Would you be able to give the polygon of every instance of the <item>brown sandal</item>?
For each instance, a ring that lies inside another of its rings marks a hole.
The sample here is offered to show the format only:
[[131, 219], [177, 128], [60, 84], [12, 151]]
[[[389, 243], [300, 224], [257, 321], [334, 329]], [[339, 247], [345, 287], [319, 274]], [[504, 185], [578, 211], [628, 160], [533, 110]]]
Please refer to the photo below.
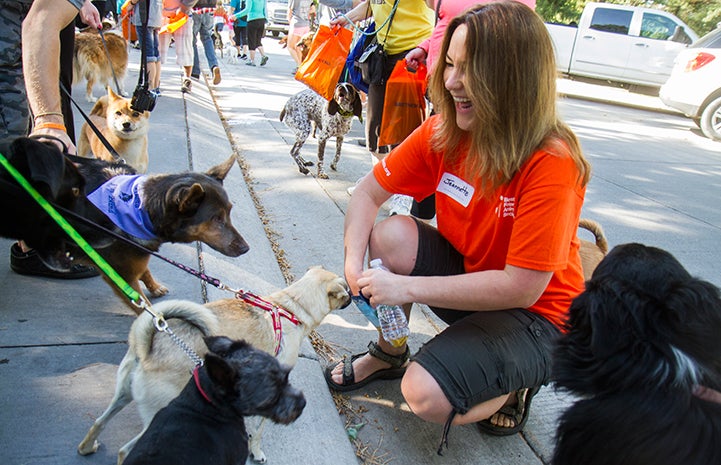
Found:
[[[392, 355], [383, 351], [377, 343], [370, 341], [368, 345], [368, 351], [366, 352], [353, 355], [351, 357], [345, 356], [341, 362], [327, 367], [324, 373], [326, 381], [331, 389], [341, 392], [346, 392], [356, 390], [377, 379], [397, 379], [403, 376], [406, 369], [405, 365], [411, 355], [408, 346], [402, 355]], [[355, 376], [352, 364], [355, 360], [367, 354], [368, 354], [391, 365], [390, 368], [378, 370], [359, 382], [355, 382]], [[332, 372], [339, 363], [343, 363], [343, 373], [342, 384], [335, 383], [332, 379]]]

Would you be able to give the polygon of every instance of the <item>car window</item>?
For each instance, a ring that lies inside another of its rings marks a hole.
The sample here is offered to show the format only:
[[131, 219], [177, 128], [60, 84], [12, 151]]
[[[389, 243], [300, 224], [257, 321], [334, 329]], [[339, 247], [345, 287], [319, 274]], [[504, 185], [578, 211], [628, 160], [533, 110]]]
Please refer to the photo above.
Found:
[[721, 48], [721, 27], [709, 33], [701, 38], [693, 44], [693, 48]]
[[619, 34], [628, 34], [633, 15], [633, 11], [602, 8], [597, 8], [594, 12], [591, 20], [590, 29]]
[[641, 37], [658, 40], [670, 40], [682, 43], [691, 43], [690, 37], [685, 33], [684, 28], [668, 17], [652, 13], [645, 12], [642, 16], [642, 20], [640, 34]]

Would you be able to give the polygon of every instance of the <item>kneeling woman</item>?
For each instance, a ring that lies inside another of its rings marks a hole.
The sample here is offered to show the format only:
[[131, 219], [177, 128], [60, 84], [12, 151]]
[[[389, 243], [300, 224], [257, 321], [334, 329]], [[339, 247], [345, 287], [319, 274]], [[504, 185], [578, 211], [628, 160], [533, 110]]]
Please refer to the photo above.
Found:
[[[495, 2], [474, 7], [452, 20], [447, 29], [440, 56], [430, 81], [431, 97], [438, 111], [383, 160], [358, 185], [350, 202], [345, 225], [345, 274], [354, 294], [362, 293], [373, 304], [402, 304], [407, 314], [413, 302], [426, 304], [450, 326], [423, 346], [408, 364], [408, 347], [395, 348], [383, 340], [369, 344], [369, 353], [351, 357], [327, 370], [326, 379], [331, 388], [341, 391], [356, 389], [374, 379], [404, 376], [400, 388], [413, 413], [428, 421], [450, 425], [477, 422], [482, 431], [500, 436], [519, 432], [526, 421], [532, 396], [549, 380], [552, 343], [560, 332], [572, 299], [584, 289], [576, 230], [590, 172], [575, 135], [556, 113], [556, 70], [551, 40], [541, 19], [528, 7], [518, 2]], [[438, 229], [399, 214], [374, 225], [379, 208], [393, 194], [411, 195], [418, 201], [436, 193]], [[367, 250], [370, 259], [379, 258], [390, 271], [364, 268]]]

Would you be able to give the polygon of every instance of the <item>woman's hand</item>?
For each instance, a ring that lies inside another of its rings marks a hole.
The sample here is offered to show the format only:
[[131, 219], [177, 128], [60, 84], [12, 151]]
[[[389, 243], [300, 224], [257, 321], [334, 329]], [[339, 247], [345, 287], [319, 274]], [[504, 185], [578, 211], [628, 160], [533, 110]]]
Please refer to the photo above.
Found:
[[395, 305], [401, 305], [412, 302], [407, 292], [408, 282], [409, 277], [395, 274], [389, 271], [381, 269], [369, 269], [364, 271], [361, 278], [357, 281], [360, 291], [369, 300], [371, 305], [375, 307], [380, 304]]
[[414, 71], [418, 69], [418, 67], [421, 63], [425, 63], [427, 56], [427, 54], [425, 50], [419, 47], [416, 47], [407, 53], [405, 57], [406, 63], [408, 68]]
[[347, 18], [346, 16], [341, 15], [337, 15], [337, 16], [331, 19], [329, 23], [331, 27], [336, 26], [344, 27], [345, 25], [350, 24], [350, 22]]
[[80, 17], [83, 23], [96, 29], [102, 29], [102, 24], [99, 12], [96, 7], [92, 4], [90, 0], [85, 0], [80, 10]]

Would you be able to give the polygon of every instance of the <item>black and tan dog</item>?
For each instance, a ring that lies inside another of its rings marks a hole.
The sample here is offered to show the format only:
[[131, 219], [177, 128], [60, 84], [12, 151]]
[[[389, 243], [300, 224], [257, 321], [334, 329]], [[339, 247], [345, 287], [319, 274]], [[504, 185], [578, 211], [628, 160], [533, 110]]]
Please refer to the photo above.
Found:
[[[197, 241], [203, 242], [224, 255], [234, 257], [244, 254], [249, 250], [249, 246], [232, 224], [230, 217], [231, 203], [222, 183], [236, 160], [234, 156], [204, 173], [187, 172], [176, 174], [137, 175], [131, 167], [124, 164], [71, 156], [86, 181], [86, 192], [89, 200], [100, 209], [90, 218], [107, 224], [111, 220], [111, 228], [155, 252], [165, 242], [186, 243]], [[154, 279], [148, 268], [149, 254], [119, 240], [113, 240], [106, 246], [97, 248], [98, 252], [134, 289], [142, 294], [139, 281], [143, 282], [150, 295], [156, 297], [167, 294], [168, 289]]]
[[[166, 242], [186, 243], [201, 241], [224, 255], [236, 257], [249, 251], [248, 244], [233, 226], [230, 217], [231, 204], [222, 183], [236, 160], [234, 156], [204, 173], [187, 172], [176, 174], [138, 175], [129, 165], [88, 158], [63, 155], [54, 145], [27, 138], [19, 138], [11, 143], [7, 150], [12, 164], [19, 167], [44, 196], [66, 210], [61, 212], [101, 256], [137, 291], [142, 294], [141, 280], [152, 297], [165, 295], [169, 290], [156, 281], [148, 269], [150, 254], [94, 228], [74, 217], [79, 216], [133, 240], [151, 251], [156, 251]], [[10, 180], [5, 170], [0, 170], [0, 194], [4, 217], [0, 234], [5, 237], [25, 240], [42, 255], [64, 256], [65, 249], [81, 263], [93, 263], [17, 184]], [[120, 293], [116, 286], [111, 284], [114, 291]]]
[[267, 353], [254, 348], [244, 341], [234, 341], [226, 337], [208, 337], [205, 341], [210, 352], [206, 353], [204, 366], [198, 368], [179, 396], [158, 412], [125, 461], [125, 465], [211, 464], [216, 465], [234, 465], [245, 464], [248, 457], [248, 435], [246, 431], [244, 417], [254, 415], [266, 417], [278, 423], [288, 424], [296, 420], [304, 409], [306, 402], [302, 392], [292, 387], [288, 381], [289, 369], [280, 365], [274, 357]]
[[721, 463], [721, 403], [708, 394], [721, 390], [721, 297], [718, 288], [708, 282], [692, 277], [672, 255], [663, 250], [638, 244], [625, 244], [614, 248], [600, 263], [586, 285], [586, 289], [572, 304], [566, 333], [560, 340], [554, 354], [553, 378], [557, 385], [580, 398], [561, 416], [557, 433], [557, 444], [552, 463], [556, 465], [704, 465]]
[[345, 135], [350, 131], [353, 117], [358, 117], [362, 122], [362, 103], [357, 89], [351, 83], [343, 82], [336, 86], [333, 99], [328, 101], [311, 89], [304, 90], [290, 97], [280, 114], [280, 121], [284, 122], [295, 134], [295, 143], [291, 149], [290, 154], [298, 166], [301, 174], [309, 174], [308, 166], [313, 166], [312, 162], [306, 161], [300, 154], [300, 150], [313, 130], [318, 139], [318, 156], [317, 177], [328, 180], [328, 176], [323, 167], [325, 149], [327, 141], [330, 137], [336, 137], [336, 154], [329, 167], [335, 171], [340, 158], [342, 145]]

